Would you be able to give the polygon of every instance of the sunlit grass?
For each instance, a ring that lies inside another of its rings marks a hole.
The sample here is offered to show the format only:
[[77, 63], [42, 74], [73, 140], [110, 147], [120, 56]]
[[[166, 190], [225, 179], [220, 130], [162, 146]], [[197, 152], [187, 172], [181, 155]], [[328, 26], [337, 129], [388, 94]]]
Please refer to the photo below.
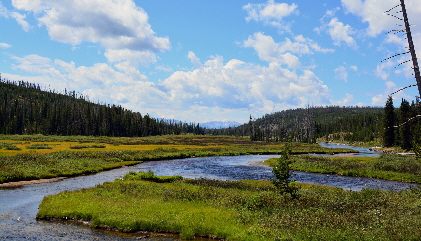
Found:
[[[284, 147], [284, 143], [264, 142], [252, 142], [247, 138], [240, 137], [218, 136], [172, 135], [134, 138], [120, 137], [63, 136], [23, 135], [0, 135], [0, 183], [14, 181], [77, 175], [96, 172], [126, 165], [132, 165], [143, 161], [177, 159], [177, 158], [232, 155], [269, 154], [279, 154]], [[293, 143], [291, 147], [293, 153], [330, 153], [331, 149], [321, 147], [316, 144]], [[352, 152], [352, 150], [343, 149], [334, 152]], [[50, 149], [42, 149], [47, 147]]]
[[81, 220], [90, 221], [90, 227], [115, 229], [125, 232], [143, 230], [180, 233], [183, 239], [199, 236], [216, 237], [239, 241], [244, 240], [419, 240], [421, 236], [421, 191], [417, 189], [397, 192], [368, 189], [356, 192], [339, 189], [305, 185], [299, 190], [299, 198], [295, 199], [287, 195], [279, 195], [271, 183], [266, 181], [221, 181], [201, 179], [184, 179], [168, 183], [160, 183], [130, 179], [104, 183], [93, 188], [72, 192], [66, 192], [53, 196], [45, 197], [36, 217], [46, 219], [52, 218]]
[[[303, 171], [319, 173], [335, 174], [349, 176], [359, 176], [376, 178], [417, 183], [421, 183], [421, 160], [413, 156], [389, 155], [383, 155], [380, 157], [337, 157], [317, 156], [304, 155], [300, 156], [294, 156], [292, 159], [291, 169], [299, 171]], [[270, 159], [264, 162], [268, 165], [273, 165], [275, 159]]]

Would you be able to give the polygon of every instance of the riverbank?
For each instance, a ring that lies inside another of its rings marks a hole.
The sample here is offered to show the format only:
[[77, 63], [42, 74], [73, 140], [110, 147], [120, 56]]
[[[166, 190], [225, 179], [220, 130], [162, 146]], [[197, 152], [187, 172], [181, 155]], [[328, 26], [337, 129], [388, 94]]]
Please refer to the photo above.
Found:
[[[31, 136], [4, 136], [0, 137], [0, 183], [62, 177], [69, 177], [94, 173], [119, 167], [137, 164], [144, 161], [177, 159], [191, 157], [247, 155], [260, 154], [260, 155], [279, 154], [283, 147], [284, 143], [266, 142], [251, 142], [248, 138], [221, 136], [196, 136], [192, 135], [164, 136], [137, 138], [85, 137], [64, 137], [35, 135]], [[305, 153], [332, 153], [331, 149], [321, 147], [316, 144], [292, 143], [291, 148], [295, 154]], [[351, 153], [356, 151], [346, 149], [335, 149], [335, 152]]]
[[48, 183], [59, 181], [64, 179], [67, 177], [55, 177], [57, 178], [41, 179], [26, 181], [22, 181], [12, 182], [2, 183], [0, 184], [0, 188], [13, 188], [25, 185], [35, 184]]
[[98, 185], [94, 188], [79, 190], [46, 197], [40, 206], [40, 210], [36, 217], [40, 219], [61, 218], [87, 221], [94, 228], [105, 228], [128, 232], [143, 230], [180, 233], [182, 240], [189, 239], [197, 236], [219, 238], [230, 240], [338, 240], [398, 240], [409, 239], [416, 240], [421, 238], [421, 215], [418, 205], [413, 205], [421, 199], [421, 192], [416, 189], [396, 192], [367, 189], [357, 192], [353, 192], [335, 188], [301, 185], [298, 198], [293, 198], [287, 195], [280, 195], [269, 181], [221, 181], [202, 179], [182, 179], [163, 183], [153, 181], [135, 180], [137, 173], [133, 173], [123, 179]]
[[[414, 156], [391, 154], [385, 154], [379, 157], [359, 157], [337, 156], [322, 156], [300, 155], [296, 155], [292, 157], [291, 169], [295, 171], [302, 171], [316, 173], [333, 174], [354, 177], [365, 177], [389, 180], [421, 184], [421, 161]], [[265, 160], [265, 164], [270, 166], [274, 164], [275, 159]]]

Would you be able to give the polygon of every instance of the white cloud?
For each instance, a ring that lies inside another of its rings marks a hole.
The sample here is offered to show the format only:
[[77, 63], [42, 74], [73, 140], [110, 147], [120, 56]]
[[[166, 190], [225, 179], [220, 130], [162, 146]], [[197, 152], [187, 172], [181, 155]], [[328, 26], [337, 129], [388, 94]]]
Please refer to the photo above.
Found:
[[358, 71], [358, 67], [354, 65], [351, 65], [350, 68], [354, 71]]
[[209, 108], [237, 109], [237, 111], [248, 111], [261, 113], [266, 113], [287, 108], [302, 107], [310, 102], [327, 103], [328, 89], [311, 71], [304, 71], [304, 74], [300, 76], [295, 73], [281, 67], [276, 63], [270, 63], [267, 67], [246, 63], [242, 61], [233, 59], [224, 64], [222, 57], [214, 57], [214, 59], [208, 60], [203, 67], [195, 70], [186, 72], [178, 71], [162, 82], [162, 84], [168, 92], [171, 103], [178, 103], [177, 106], [205, 106]]
[[201, 67], [202, 65], [202, 63], [201, 63], [199, 58], [197, 57], [193, 51], [189, 51], [187, 56], [190, 60], [193, 65], [197, 68]]
[[354, 99], [353, 95], [347, 93], [343, 99], [338, 101], [331, 100], [331, 104], [333, 105], [342, 106], [348, 105], [347, 104]]
[[387, 80], [389, 76], [390, 69], [394, 66], [395, 66], [395, 63], [391, 61], [386, 61], [377, 65], [375, 72], [376, 76], [382, 79], [383, 80]]
[[0, 43], [0, 48], [4, 48], [4, 49], [12, 47], [12, 45], [5, 43]]
[[28, 32], [30, 27], [29, 23], [25, 20], [26, 16], [25, 14], [21, 14], [17, 12], [13, 12], [9, 15], [16, 20], [18, 24], [22, 26], [23, 30], [26, 32]]
[[340, 66], [334, 70], [335, 74], [335, 79], [343, 80], [345, 82], [349, 81], [348, 80], [348, 73], [345, 67], [344, 66]]
[[356, 48], [357, 46], [356, 42], [350, 35], [354, 34], [355, 31], [348, 25], [345, 25], [336, 18], [334, 18], [327, 24], [328, 30], [328, 32], [334, 42], [334, 44], [340, 46], [343, 41], [347, 46], [351, 47]]
[[[395, 92], [399, 89], [395, 83], [391, 81], [386, 81], [385, 84], [386, 87], [384, 92], [383, 94], [379, 94], [373, 97], [372, 98], [372, 105], [384, 106], [388, 96]], [[409, 96], [404, 92], [406, 91], [399, 91], [399, 92], [392, 95], [392, 98], [395, 100], [399, 100], [403, 98], [405, 99], [409, 99], [413, 98]]]
[[246, 21], [250, 21], [252, 20], [258, 22], [262, 22], [267, 25], [271, 25], [276, 27], [280, 29], [289, 31], [289, 25], [283, 22], [283, 18], [284, 18], [294, 13], [298, 12], [297, 8], [298, 8], [296, 4], [289, 5], [286, 3], [275, 3], [274, 0], [269, 0], [265, 3], [259, 4], [253, 4], [249, 3], [242, 8], [247, 11], [248, 16], [246, 17]]
[[253, 47], [257, 53], [260, 59], [269, 62], [276, 62], [286, 64], [290, 68], [297, 68], [302, 67], [298, 57], [293, 54], [311, 54], [315, 51], [322, 52], [331, 52], [334, 50], [328, 49], [322, 49], [320, 46], [310, 39], [306, 38], [301, 35], [295, 37], [296, 42], [292, 42], [290, 38], [285, 38], [285, 41], [283, 42], [276, 43], [273, 38], [262, 33], [258, 32], [253, 35], [248, 37], [248, 39], [243, 42], [243, 47]]
[[61, 42], [76, 45], [84, 41], [96, 43], [99, 43], [106, 48], [113, 49], [128, 49], [138, 51], [164, 51], [170, 48], [169, 38], [157, 37], [155, 33], [148, 22], [148, 15], [144, 10], [136, 6], [134, 2], [130, 0], [121, 0], [107, 1], [103, 0], [87, 1], [82, 1], [30, 0], [13, 0], [12, 2], [14, 7], [21, 10], [37, 13], [39, 23], [46, 26], [51, 39]]
[[118, 50], [108, 49], [104, 54], [108, 61], [112, 63], [124, 61], [127, 61], [136, 66], [140, 64], [147, 66], [152, 63], [156, 63], [157, 62], [157, 58], [156, 54], [153, 53], [148, 51], [135, 51], [127, 49]]
[[[368, 23], [367, 33], [372, 36], [375, 36], [379, 34], [383, 31], [389, 31], [396, 28], [396, 23], [402, 24], [402, 22], [393, 17], [382, 14], [386, 11], [399, 4], [399, 1], [391, 0], [367, 0], [363, 1], [359, 0], [342, 0], [342, 3], [347, 12], [354, 14], [360, 17], [362, 21]], [[411, 23], [417, 23], [421, 22], [421, 6], [418, 0], [405, 0], [406, 9], [408, 13], [408, 17]], [[402, 14], [397, 12], [401, 11], [400, 6], [391, 11], [390, 13], [396, 16], [402, 16]], [[419, 33], [421, 30], [418, 30]]]
[[[309, 103], [314, 103], [322, 105], [330, 104], [328, 87], [310, 70], [304, 70], [301, 75], [281, 67], [279, 63], [270, 63], [266, 66], [258, 65], [234, 59], [224, 62], [222, 57], [216, 56], [206, 61], [202, 66], [191, 71], [178, 71], [156, 84], [146, 81], [138, 81], [135, 75], [128, 70], [123, 71], [124, 66], [115, 66], [104, 63], [98, 63], [90, 67], [78, 66], [74, 63], [51, 59], [36, 55], [30, 55], [23, 57], [12, 57], [17, 63], [14, 67], [32, 74], [43, 76], [38, 78], [28, 76], [23, 78], [29, 81], [33, 80], [43, 86], [50, 86], [58, 91], [74, 90], [88, 96], [90, 100], [105, 102], [111, 104], [121, 104], [126, 108], [156, 117], [171, 118], [190, 121], [196, 119], [206, 120], [225, 119], [237, 120], [242, 119], [246, 121], [250, 113], [257, 116], [276, 111], [292, 108], [304, 107]], [[114, 56], [111, 60], [116, 61], [120, 59]], [[127, 62], [117, 62], [123, 65]]]
[[167, 66], [159, 65], [160, 66], [155, 66], [155, 69], [158, 70], [166, 72], [173, 72], [173, 69], [171, 67]]

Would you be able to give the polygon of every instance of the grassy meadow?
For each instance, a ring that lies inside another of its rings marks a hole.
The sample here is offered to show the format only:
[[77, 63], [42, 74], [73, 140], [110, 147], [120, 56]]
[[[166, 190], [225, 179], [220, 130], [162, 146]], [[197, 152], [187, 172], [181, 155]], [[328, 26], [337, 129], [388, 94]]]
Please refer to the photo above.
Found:
[[92, 188], [45, 197], [39, 209], [38, 219], [53, 219], [76, 220], [88, 222], [91, 227], [118, 230], [124, 232], [132, 232], [143, 230], [162, 232], [180, 233], [181, 239], [185, 240], [199, 236], [232, 240], [389, 240], [419, 240], [421, 236], [421, 191], [417, 189], [396, 192], [367, 189], [357, 192], [348, 191], [336, 188], [305, 185], [300, 185], [297, 198], [293, 198], [287, 194], [281, 195], [269, 181], [222, 181], [202, 179], [184, 179], [180, 177], [157, 177], [150, 173], [129, 172], [123, 179], [105, 183]]
[[[421, 184], [421, 160], [415, 156], [410, 156], [391, 154], [384, 154], [379, 157], [357, 157], [315, 156], [305, 155], [293, 156], [292, 159], [291, 169], [299, 171], [315, 172], [319, 173], [334, 174], [350, 176], [370, 177], [398, 181], [417, 183]], [[269, 165], [273, 165], [275, 160], [276, 159], [270, 159], [264, 162]]]
[[[279, 154], [284, 146], [282, 143], [268, 142], [252, 142], [247, 138], [223, 136], [175, 135], [134, 138], [112, 137], [70, 136], [17, 135], [0, 135], [0, 183], [15, 181], [28, 180], [66, 176], [74, 176], [84, 174], [93, 173], [126, 165], [131, 165], [151, 160], [162, 160], [191, 157], [219, 155]], [[323, 148], [316, 144], [295, 143], [291, 146], [293, 153], [332, 153], [331, 149]], [[339, 150], [335, 148], [335, 152], [352, 152], [352, 150], [345, 149]]]

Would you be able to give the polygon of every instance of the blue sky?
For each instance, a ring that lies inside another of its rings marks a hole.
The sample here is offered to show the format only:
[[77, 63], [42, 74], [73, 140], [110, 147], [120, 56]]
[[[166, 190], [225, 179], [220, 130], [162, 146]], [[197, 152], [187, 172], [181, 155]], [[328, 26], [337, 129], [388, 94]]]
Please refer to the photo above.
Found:
[[[387, 57], [406, 51], [407, 42], [402, 34], [385, 34], [390, 30], [403, 28], [396, 25], [403, 22], [382, 13], [399, 4], [400, 0], [347, 0], [313, 1], [304, 0], [288, 1], [261, 1], [159, 0], [155, 1], [121, 0], [58, 1], [54, 0], [1, 0], [0, 5], [0, 71], [3, 78], [39, 83], [45, 89], [53, 89], [59, 92], [74, 90], [95, 102], [120, 105], [128, 109], [156, 117], [200, 123], [211, 121], [228, 121], [247, 122], [250, 115], [257, 118], [266, 114], [287, 109], [302, 108], [308, 105], [321, 106], [331, 105], [350, 106], [384, 106], [387, 96], [398, 89], [415, 83], [410, 62], [396, 67], [400, 62], [411, 58], [408, 54], [382, 62]], [[415, 0], [406, 0], [409, 17], [416, 50], [421, 56], [421, 5]], [[403, 97], [411, 101], [418, 93], [417, 87], [412, 87], [394, 95], [397, 105]]]

